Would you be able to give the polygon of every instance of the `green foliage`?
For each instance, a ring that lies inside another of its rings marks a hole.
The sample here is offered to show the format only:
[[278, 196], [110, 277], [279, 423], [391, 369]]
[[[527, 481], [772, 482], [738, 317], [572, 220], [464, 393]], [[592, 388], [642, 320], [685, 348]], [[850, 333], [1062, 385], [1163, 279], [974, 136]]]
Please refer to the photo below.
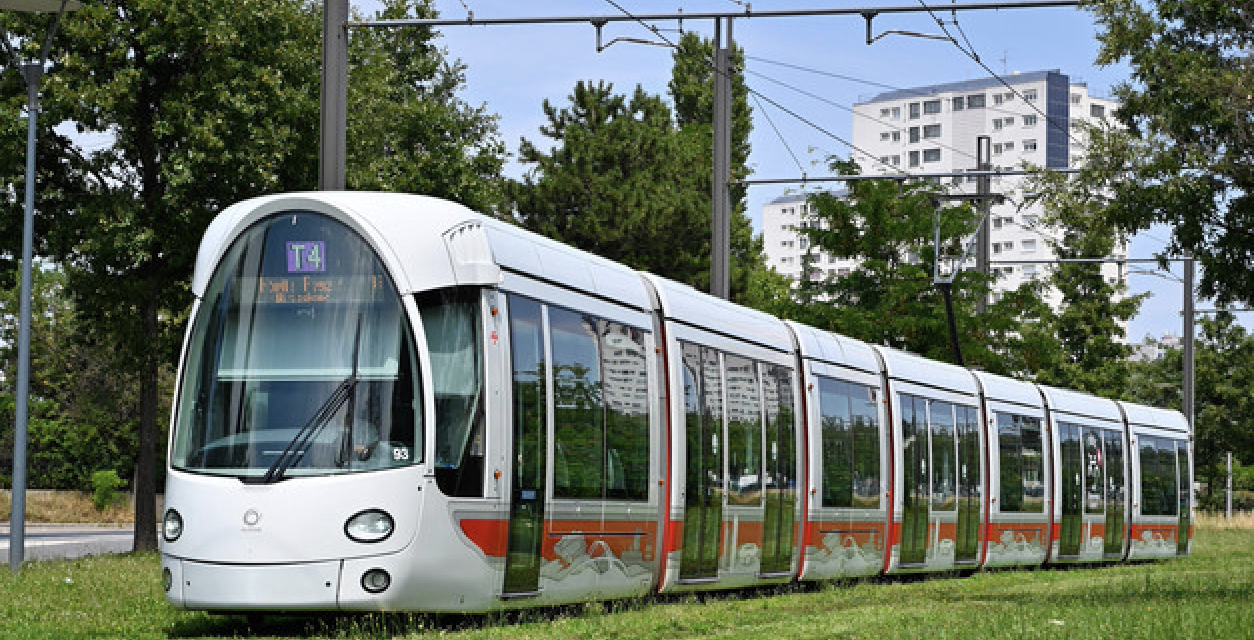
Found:
[[[675, 54], [670, 93], [677, 107], [673, 112], [663, 99], [637, 87], [630, 95], [616, 94], [609, 83], [578, 82], [563, 108], [546, 100], [543, 109], [548, 121], [540, 131], [555, 143], [548, 151], [526, 139], [520, 147], [520, 161], [534, 166], [511, 190], [519, 222], [527, 228], [594, 253], [708, 291], [710, 278], [712, 73], [708, 60], [713, 45], [694, 34], [686, 34]], [[732, 192], [731, 273], [732, 299], [753, 305], [770, 306], [781, 294], [781, 281], [767, 274], [761, 245], [744, 210], [744, 186]], [[742, 78], [734, 83], [732, 176], [747, 176], [749, 110]]]
[[[188, 286], [200, 237], [214, 215], [231, 203], [259, 194], [316, 187], [320, 72], [321, 6], [304, 0], [194, 0], [174, 4], [157, 0], [107, 0], [87, 4], [64, 23], [53, 49], [60, 56], [47, 76], [39, 168], [40, 252], [66, 265], [67, 284], [90, 342], [108, 346], [122, 378], [133, 383], [126, 420], [138, 425], [136, 474], [137, 548], [155, 548], [154, 492], [161, 463], [158, 446], [162, 371], [175, 360], [192, 296]], [[351, 186], [420, 189], [490, 208], [501, 198], [491, 179], [501, 163], [490, 117], [453, 99], [462, 78], [459, 64], [446, 63], [430, 32], [355, 37], [351, 129]], [[5, 150], [21, 147], [15, 123], [26, 89], [10, 67], [0, 77], [1, 134]], [[25, 49], [35, 45], [47, 28], [44, 20], [19, 18], [7, 27]], [[387, 2], [387, 16], [431, 15], [429, 0]], [[0, 238], [13, 254], [18, 205], [6, 200]], [[83, 150], [51, 128], [68, 121], [93, 142]]]
[[[1206, 489], [1199, 497], [1203, 505], [1212, 508], [1223, 508], [1226, 468], [1226, 453], [1233, 452], [1237, 461], [1254, 461], [1254, 399], [1249, 392], [1254, 386], [1254, 338], [1230, 314], [1222, 313], [1201, 318], [1195, 344], [1195, 400], [1194, 467], [1197, 481], [1205, 483]], [[1146, 404], [1181, 409], [1183, 358], [1182, 348], [1167, 349], [1160, 359], [1132, 364], [1128, 394], [1132, 400]]]
[[1254, 173], [1250, 170], [1254, 147], [1254, 61], [1248, 53], [1254, 45], [1254, 30], [1248, 3], [1213, 0], [1092, 0], [1088, 6], [1103, 29], [1098, 64], [1128, 63], [1132, 69], [1132, 80], [1115, 88], [1115, 97], [1123, 104], [1116, 115], [1122, 126], [1091, 130], [1087, 166], [1074, 185], [1077, 190], [1107, 190], [1113, 197], [1105, 216], [1123, 230], [1143, 229], [1158, 221], [1173, 225], [1169, 253], [1188, 252], [1198, 257], [1203, 268], [1199, 291], [1205, 297], [1213, 296], [1220, 302], [1254, 302]]
[[91, 481], [94, 505], [98, 511], [103, 510], [118, 500], [118, 490], [125, 484], [114, 469], [103, 469], [95, 472], [91, 475]]
[[[810, 255], [822, 253], [841, 258], [860, 259], [859, 267], [844, 277], [821, 277], [807, 266], [796, 292], [797, 300], [786, 315], [813, 326], [870, 342], [908, 350], [938, 360], [955, 362], [943, 294], [933, 282], [935, 185], [878, 180], [852, 182], [847, 193], [820, 193], [810, 197], [810, 211], [817, 222], [799, 230], [810, 243]], [[953, 300], [964, 361], [998, 373], [1023, 373], [1042, 347], [1017, 334], [1024, 320], [1038, 317], [1044, 310], [1037, 293], [1028, 286], [1006, 294], [981, 314], [976, 311], [977, 298], [988, 294], [989, 280], [975, 271], [961, 271], [953, 282]], [[969, 206], [947, 207], [941, 216], [942, 276], [952, 270], [952, 262], [944, 259], [962, 255], [962, 240], [974, 232], [977, 216]], [[857, 165], [849, 161], [833, 161], [832, 170], [857, 174]]]

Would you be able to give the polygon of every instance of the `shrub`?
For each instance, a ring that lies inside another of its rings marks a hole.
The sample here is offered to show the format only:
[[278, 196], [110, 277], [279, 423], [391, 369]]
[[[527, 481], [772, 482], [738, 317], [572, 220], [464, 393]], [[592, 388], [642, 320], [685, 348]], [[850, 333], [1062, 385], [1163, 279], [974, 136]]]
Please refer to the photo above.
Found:
[[118, 498], [118, 489], [122, 486], [123, 482], [115, 470], [109, 469], [94, 472], [91, 477], [91, 481], [93, 489], [93, 501], [98, 511], [102, 511], [107, 507], [116, 502]]

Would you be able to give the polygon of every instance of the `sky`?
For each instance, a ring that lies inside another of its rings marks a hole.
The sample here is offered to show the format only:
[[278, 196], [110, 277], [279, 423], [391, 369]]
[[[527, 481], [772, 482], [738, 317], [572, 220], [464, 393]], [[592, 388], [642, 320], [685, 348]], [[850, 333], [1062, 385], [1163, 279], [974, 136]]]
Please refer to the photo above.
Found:
[[[986, 77], [988, 73], [950, 41], [888, 34], [868, 46], [866, 21], [859, 15], [785, 18], [745, 17], [735, 19], [732, 35], [747, 56], [746, 79], [750, 89], [802, 116], [821, 130], [775, 107], [762, 98], [750, 100], [754, 113], [749, 164], [753, 178], [787, 178], [830, 175], [828, 157], [849, 158], [853, 105], [886, 90]], [[598, 53], [595, 28], [587, 23], [544, 25], [442, 27], [439, 43], [449, 56], [467, 64], [464, 99], [499, 116], [501, 136], [514, 156], [523, 137], [546, 149], [551, 142], [540, 134], [545, 99], [563, 107], [577, 80], [608, 81], [621, 93], [630, 93], [638, 84], [651, 93], [665, 95], [671, 67], [671, 50], [664, 41], [677, 42], [680, 28], [712, 36], [713, 20], [657, 22], [662, 38], [635, 21], [606, 24], [603, 39], [630, 38], [661, 42], [662, 47], [621, 41]], [[947, 1], [927, 0], [949, 31], [998, 75], [1056, 69], [1089, 86], [1091, 95], [1112, 96], [1112, 88], [1130, 77], [1127, 65], [1097, 66], [1098, 28], [1091, 14], [1075, 7], [1023, 8], [958, 12], [943, 11]], [[698, 0], [547, 0], [541, 3], [512, 0], [435, 0], [442, 17], [521, 17], [583, 16], [726, 12], [816, 8], [913, 6], [920, 0]], [[1129, 339], [1138, 343], [1144, 336], [1181, 335], [1183, 290], [1178, 263], [1173, 274], [1155, 271], [1152, 265], [1136, 265], [1129, 276], [1130, 292], [1152, 294], [1129, 326]], [[922, 11], [911, 14], [880, 14], [873, 22], [874, 34], [895, 30], [941, 34], [935, 18]], [[801, 184], [752, 186], [748, 193], [748, 212], [760, 232], [762, 205], [779, 196], [800, 191]], [[1134, 237], [1128, 254], [1132, 258], [1154, 258], [1171, 232], [1162, 226]], [[369, 16], [379, 7], [375, 0], [353, 0], [353, 8]], [[506, 172], [518, 178], [527, 168], [511, 160]]]

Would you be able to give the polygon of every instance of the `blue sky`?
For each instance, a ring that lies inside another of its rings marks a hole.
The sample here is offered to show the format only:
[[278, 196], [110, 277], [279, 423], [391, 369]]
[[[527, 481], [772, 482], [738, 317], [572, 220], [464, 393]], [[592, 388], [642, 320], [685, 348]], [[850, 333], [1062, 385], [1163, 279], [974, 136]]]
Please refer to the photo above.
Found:
[[[847, 109], [884, 89], [879, 86], [828, 77], [775, 64], [784, 63], [897, 87], [909, 87], [988, 76], [986, 72], [951, 42], [891, 35], [866, 45], [866, 22], [858, 16], [790, 18], [742, 18], [735, 21], [734, 37], [747, 54], [747, 79], [750, 87], [834, 134], [830, 136], [767, 104], [754, 102], [751, 167], [755, 177], [793, 177], [801, 174], [828, 175], [825, 159], [830, 156], [849, 157], [850, 148], [835, 138], [851, 139], [852, 117]], [[503, 139], [514, 154], [522, 137], [547, 147], [538, 129], [544, 121], [542, 103], [546, 99], [562, 105], [577, 80], [607, 80], [620, 92], [629, 92], [638, 84], [649, 92], [665, 95], [672, 51], [667, 47], [619, 43], [598, 54], [595, 29], [589, 24], [445, 27], [441, 41], [449, 56], [468, 64], [466, 99], [499, 115]], [[1110, 96], [1112, 87], [1129, 77], [1126, 65], [1096, 66], [1098, 28], [1090, 13], [1071, 7], [969, 11], [957, 14], [958, 28], [940, 0], [927, 0], [964, 46], [968, 44], [996, 74], [1057, 69], [1088, 85], [1093, 95]], [[621, 15], [621, 10], [607, 0], [549, 0], [541, 3], [510, 0], [435, 0], [444, 17], [465, 17], [468, 7], [478, 17]], [[1181, 334], [1182, 285], [1169, 274], [1134, 275], [1130, 279], [1132, 291], [1153, 294], [1130, 327], [1129, 337], [1138, 342], [1144, 335]], [[736, 0], [614, 0], [632, 14], [744, 10], [744, 3]], [[914, 5], [918, 0], [756, 0], [753, 10]], [[876, 35], [889, 29], [940, 34], [935, 18], [922, 13], [878, 16], [873, 24]], [[759, 226], [762, 205], [796, 186], [753, 186], [749, 191], [749, 214]], [[1152, 257], [1169, 233], [1156, 228], [1133, 239], [1130, 257]], [[605, 38], [658, 39], [638, 23], [622, 22], [606, 25]], [[710, 36], [713, 22], [688, 20], [682, 28]], [[657, 23], [666, 39], [677, 39], [679, 24]], [[379, 6], [371, 0], [354, 0], [354, 8], [369, 13]], [[799, 94], [771, 80], [806, 89], [823, 100]], [[507, 171], [516, 176], [526, 169], [513, 162]]]

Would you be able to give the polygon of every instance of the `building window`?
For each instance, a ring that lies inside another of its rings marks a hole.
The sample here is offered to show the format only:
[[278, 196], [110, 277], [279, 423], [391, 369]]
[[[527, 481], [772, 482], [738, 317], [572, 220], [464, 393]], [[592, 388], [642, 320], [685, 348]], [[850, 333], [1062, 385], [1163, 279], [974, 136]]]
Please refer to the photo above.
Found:
[[1023, 140], [1023, 152], [1033, 152], [1037, 151], [1037, 142], [1035, 139]]
[[984, 108], [986, 105], [986, 96], [983, 94], [968, 95], [966, 101], [968, 108]]
[[918, 119], [920, 116], [920, 103], [917, 102], [908, 104], [909, 116], [910, 119]]
[[1002, 105], [1004, 101], [1004, 94], [998, 93], [994, 95], [994, 105]]
[[939, 100], [931, 100], [923, 102], [923, 109], [925, 114], [937, 114], [941, 113], [941, 101]]
[[953, 98], [952, 97], [951, 107], [953, 111], [960, 111], [964, 110], [965, 106], [965, 98], [962, 96], [958, 96]]
[[901, 115], [901, 107], [892, 107], [892, 119], [897, 120], [895, 119], [900, 119]]
[[1036, 89], [1026, 89], [1023, 93], [1024, 98], [1026, 101], [1033, 102], [1038, 99], [1038, 93]]
[[923, 126], [923, 136], [925, 139], [938, 138], [941, 136], [941, 124], [933, 124]]
[[891, 108], [880, 108], [880, 118], [887, 118], [891, 117]]
[[1022, 273], [1024, 277], [1033, 278], [1035, 277], [1037, 270], [1037, 265], [1022, 265]]
[[891, 138], [891, 132], [882, 132], [880, 135], [880, 140], [883, 141], [889, 141]]
[[992, 220], [994, 230], [1001, 229], [1003, 225], [1003, 218], [997, 217]]
[[884, 165], [888, 165], [891, 163], [890, 156], [882, 156], [879, 158], [879, 162]]
[[1032, 239], [1026, 239], [1022, 240], [1020, 245], [1022, 252], [1027, 253], [1034, 253], [1036, 250], [1036, 240]]
[[1075, 104], [1077, 105], [1081, 103], [1082, 97], [1079, 93], [1073, 93], [1069, 95], [1071, 104]]
[[1005, 151], [1009, 152], [1014, 150], [1015, 147], [1013, 142], [1006, 142], [1005, 144], [1004, 142], [1004, 147]]
[[909, 143], [918, 143], [920, 140], [920, 128], [916, 126], [917, 127], [909, 127]]
[[1010, 102], [1015, 99], [1016, 95], [1013, 91], [1004, 93], [1004, 98], [1006, 102]]
[[891, 158], [891, 164], [898, 167], [901, 163], [901, 155], [892, 155]]
[[909, 167], [917, 167], [920, 165], [919, 158], [919, 151], [915, 150], [909, 152]]
[[1003, 150], [1003, 145], [999, 143], [993, 145], [993, 151], [994, 155], [998, 155], [1002, 154]]
[[1009, 127], [1014, 125], [1014, 121], [1015, 121], [1014, 117], [1007, 117], [1003, 119], [1005, 126]]
[[1013, 241], [1007, 241], [1003, 243], [1004, 249], [1008, 252], [1013, 250], [1014, 245]]
[[1090, 106], [1090, 113], [1091, 117], [1097, 118], [1101, 118], [1105, 116], [1105, 108], [1101, 105], [1094, 104]]
[[1003, 123], [1002, 119], [998, 118], [993, 120], [993, 127], [995, 131], [1000, 131], [1003, 127]]
[[901, 140], [901, 132], [899, 131], [893, 131], [892, 134], [891, 138], [893, 142], [900, 142]]
[[935, 149], [927, 149], [923, 151], [923, 162], [939, 162], [941, 159], [941, 150], [937, 148]]
[[1037, 123], [1037, 115], [1023, 115], [1023, 127], [1034, 127]]
[[1038, 219], [1035, 214], [1025, 214], [1023, 218], [1023, 226], [1033, 226], [1037, 224]]

